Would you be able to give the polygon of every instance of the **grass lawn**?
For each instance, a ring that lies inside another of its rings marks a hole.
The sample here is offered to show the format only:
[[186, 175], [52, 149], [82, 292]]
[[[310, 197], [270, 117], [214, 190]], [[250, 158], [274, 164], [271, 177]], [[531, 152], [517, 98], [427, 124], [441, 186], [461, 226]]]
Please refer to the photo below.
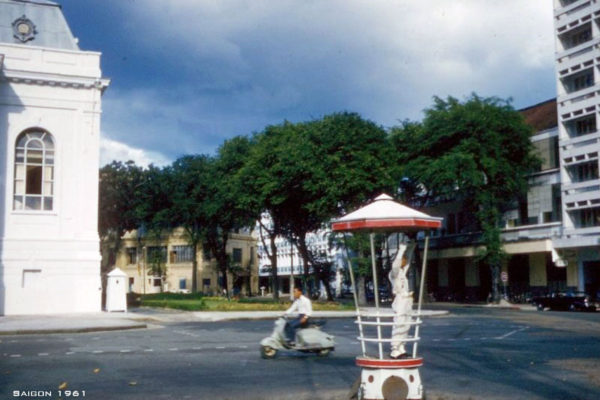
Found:
[[[249, 298], [242, 298], [238, 300], [219, 297], [205, 297], [200, 294], [161, 293], [157, 294], [139, 296], [141, 299], [140, 305], [148, 307], [156, 307], [177, 309], [191, 311], [285, 311], [292, 303], [288, 300], [274, 300], [270, 298], [255, 297]], [[313, 301], [313, 309], [316, 311], [345, 311], [354, 309], [352, 304], [348, 302], [341, 303], [333, 302]]]

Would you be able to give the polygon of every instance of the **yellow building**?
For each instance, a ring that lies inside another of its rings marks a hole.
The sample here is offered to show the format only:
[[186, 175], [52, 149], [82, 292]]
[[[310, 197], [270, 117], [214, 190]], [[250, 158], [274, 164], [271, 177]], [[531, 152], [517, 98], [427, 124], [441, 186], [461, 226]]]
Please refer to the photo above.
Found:
[[[136, 230], [125, 233], [116, 260], [116, 266], [124, 271], [128, 276], [128, 291], [143, 294], [165, 292], [192, 292], [193, 247], [188, 244], [184, 229], [178, 228], [168, 236], [153, 238], [150, 234], [139, 237]], [[230, 233], [227, 249], [234, 271], [228, 273], [227, 281], [230, 293], [253, 294], [258, 293], [258, 264], [256, 254], [257, 240], [248, 229]], [[208, 295], [216, 295], [222, 290], [221, 279], [217, 269], [216, 260], [200, 245], [197, 252], [197, 290]]]

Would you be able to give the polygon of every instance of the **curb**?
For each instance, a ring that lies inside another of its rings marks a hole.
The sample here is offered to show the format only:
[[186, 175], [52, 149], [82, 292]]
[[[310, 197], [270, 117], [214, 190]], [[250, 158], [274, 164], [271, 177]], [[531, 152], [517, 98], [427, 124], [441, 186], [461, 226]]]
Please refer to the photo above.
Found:
[[46, 330], [42, 329], [20, 329], [9, 331], [0, 331], [0, 336], [19, 335], [53, 334], [78, 333], [85, 333], [109, 331], [115, 331], [139, 329], [143, 329], [147, 328], [147, 324], [139, 324], [135, 325], [116, 326], [96, 327], [70, 328], [55, 329], [51, 328]]

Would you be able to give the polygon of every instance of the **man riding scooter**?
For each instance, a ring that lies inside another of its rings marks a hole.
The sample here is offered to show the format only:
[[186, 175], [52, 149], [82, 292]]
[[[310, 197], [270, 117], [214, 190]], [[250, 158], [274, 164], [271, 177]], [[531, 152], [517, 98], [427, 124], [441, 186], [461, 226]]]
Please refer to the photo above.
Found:
[[294, 346], [295, 344], [296, 330], [301, 327], [306, 327], [308, 324], [308, 320], [312, 313], [312, 305], [310, 300], [304, 295], [301, 287], [295, 287], [293, 293], [295, 299], [290, 308], [286, 310], [285, 314], [297, 313], [299, 315], [294, 319], [288, 321], [285, 327], [287, 346]]
[[[272, 334], [261, 341], [261, 356], [266, 359], [273, 359], [279, 350], [288, 350], [297, 351], [305, 353], [315, 353], [322, 357], [328, 355], [335, 347], [334, 337], [322, 331], [319, 327], [323, 322], [317, 322], [311, 321], [310, 327], [308, 322], [309, 318], [312, 314], [312, 306], [310, 300], [302, 294], [302, 289], [296, 288], [293, 293], [295, 300], [291, 307], [284, 314], [298, 313], [297, 317], [289, 321], [283, 316], [279, 317], [275, 322], [275, 327]], [[301, 327], [303, 328], [296, 335], [296, 330]]]

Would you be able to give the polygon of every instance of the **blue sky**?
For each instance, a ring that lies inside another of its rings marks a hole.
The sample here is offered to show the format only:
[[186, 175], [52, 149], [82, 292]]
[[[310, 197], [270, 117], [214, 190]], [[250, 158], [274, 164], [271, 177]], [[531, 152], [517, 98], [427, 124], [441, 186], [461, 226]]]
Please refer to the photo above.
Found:
[[225, 139], [262, 130], [267, 124], [308, 120], [339, 111], [353, 111], [385, 127], [390, 127], [405, 119], [420, 120], [423, 110], [431, 105], [433, 96], [463, 98], [474, 92], [483, 96], [511, 97], [517, 109], [555, 97], [552, 1], [518, 0], [270, 0], [58, 0], [63, 7], [63, 11], [82, 49], [102, 52], [102, 73], [113, 81], [103, 97], [102, 137], [102, 164], [114, 159], [132, 159], [140, 164], [166, 164], [186, 153], [212, 153]]

